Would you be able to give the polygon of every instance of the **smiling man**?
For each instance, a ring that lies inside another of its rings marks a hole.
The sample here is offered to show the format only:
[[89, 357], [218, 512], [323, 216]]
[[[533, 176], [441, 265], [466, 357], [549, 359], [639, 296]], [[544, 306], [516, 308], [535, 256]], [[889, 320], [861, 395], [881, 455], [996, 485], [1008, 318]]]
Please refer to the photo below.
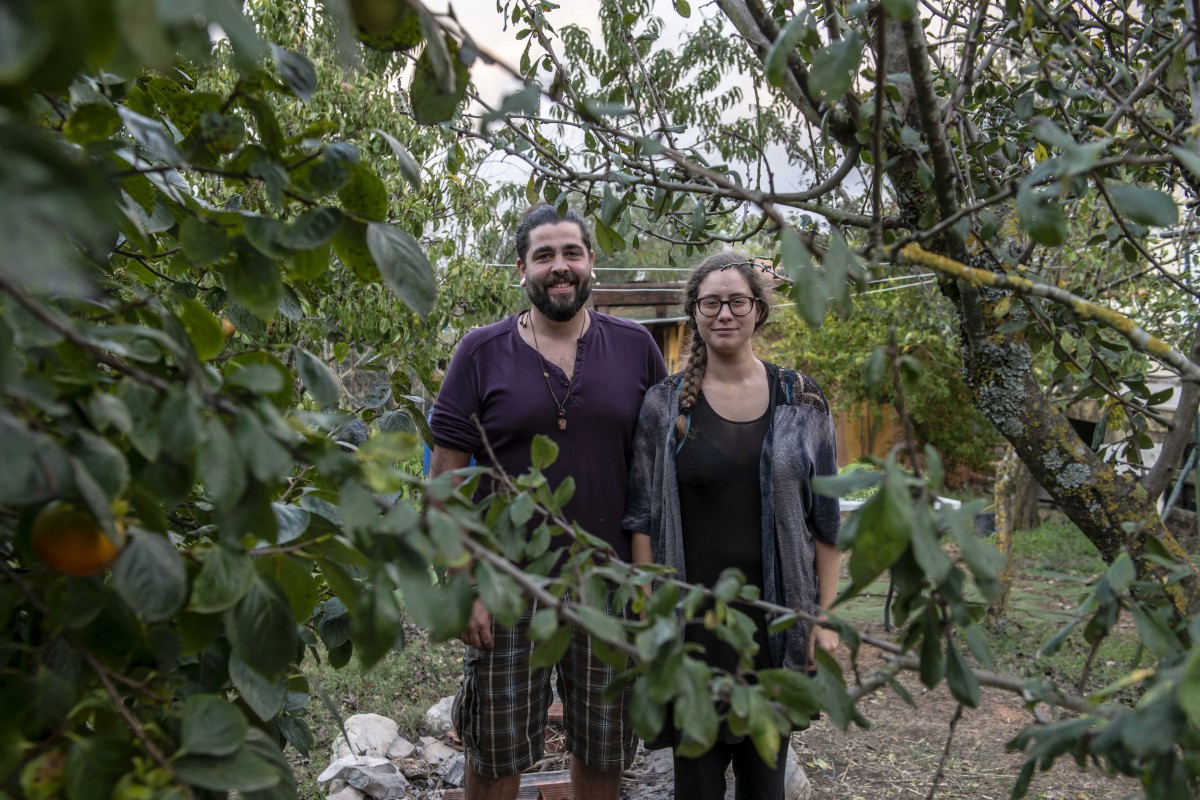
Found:
[[[541, 433], [559, 444], [559, 458], [544, 472], [552, 488], [571, 475], [577, 488], [563, 515], [607, 542], [622, 561], [631, 560], [630, 537], [621, 527], [634, 431], [643, 394], [667, 373], [661, 355], [648, 332], [639, 325], [587, 310], [595, 258], [587, 225], [574, 210], [563, 216], [544, 203], [528, 210], [516, 233], [517, 267], [533, 308], [467, 334], [454, 354], [433, 411], [431, 426], [435, 440], [430, 475], [467, 466], [472, 455], [480, 465], [490, 465], [476, 421], [481, 424], [499, 466], [513, 476], [529, 469], [532, 438]], [[454, 723], [466, 749], [468, 800], [510, 800], [518, 794], [520, 773], [542, 758], [546, 717], [551, 698], [549, 669], [532, 669], [527, 628], [534, 607], [511, 628], [498, 626], [478, 599], [464, 634], [464, 680], [454, 704]], [[617, 672], [594, 656], [588, 635], [578, 631], [556, 668], [576, 798], [617, 800], [622, 772], [632, 759], [637, 744], [628, 717], [628, 694], [608, 702], [601, 695]]]

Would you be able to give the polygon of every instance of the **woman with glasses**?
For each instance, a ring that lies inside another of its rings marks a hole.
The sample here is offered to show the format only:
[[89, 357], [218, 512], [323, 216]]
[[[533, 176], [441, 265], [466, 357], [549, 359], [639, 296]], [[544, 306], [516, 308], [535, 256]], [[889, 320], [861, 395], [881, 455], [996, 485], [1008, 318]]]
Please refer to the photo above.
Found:
[[[724, 252], [705, 259], [691, 273], [683, 297], [691, 350], [686, 369], [647, 391], [639, 417], [623, 528], [632, 531], [634, 561], [669, 565], [680, 580], [712, 587], [727, 568], [738, 568], [769, 603], [817, 614], [834, 602], [838, 572], [837, 538], [840, 520], [837, 500], [814, 494], [809, 486], [812, 476], [837, 472], [834, 429], [828, 403], [811, 377], [758, 360], [751, 340], [769, 318], [768, 291], [761, 271], [744, 253]], [[783, 798], [788, 737], [784, 737], [773, 769], [759, 756], [750, 738], [736, 736], [723, 724], [713, 749], [696, 759], [674, 755], [675, 797], [702, 800], [724, 798], [726, 769], [732, 762], [738, 800]], [[810, 669], [814, 642], [828, 652], [837, 648], [838, 638], [830, 629], [797, 625], [771, 636], [765, 613], [743, 605], [737, 608], [753, 620], [755, 646], [746, 654], [754, 671], [773, 668]], [[738, 652], [706, 628], [701, 615], [684, 627], [684, 640], [701, 648], [705, 663], [744, 682]], [[678, 746], [680, 739], [669, 717], [666, 732], [654, 744]]]

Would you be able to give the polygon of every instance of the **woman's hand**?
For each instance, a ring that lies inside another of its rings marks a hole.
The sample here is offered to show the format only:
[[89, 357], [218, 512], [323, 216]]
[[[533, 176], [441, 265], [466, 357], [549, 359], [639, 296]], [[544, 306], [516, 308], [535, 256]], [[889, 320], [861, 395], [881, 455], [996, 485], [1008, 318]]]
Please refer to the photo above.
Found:
[[814, 629], [812, 639], [813, 645], [819, 647], [826, 652], [830, 654], [834, 653], [840, 645], [840, 637], [834, 630], [819, 626]]

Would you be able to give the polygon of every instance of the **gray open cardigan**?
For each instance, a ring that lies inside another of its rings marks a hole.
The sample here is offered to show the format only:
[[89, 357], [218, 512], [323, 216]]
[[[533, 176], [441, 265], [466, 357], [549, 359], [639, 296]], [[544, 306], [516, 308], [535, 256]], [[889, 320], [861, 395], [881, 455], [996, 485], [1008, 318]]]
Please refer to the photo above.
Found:
[[[764, 440], [760, 463], [763, 575], [746, 577], [761, 588], [764, 601], [815, 614], [819, 607], [814, 540], [836, 545], [840, 523], [838, 499], [813, 494], [810, 483], [812, 476], [837, 473], [834, 426], [828, 403], [815, 382], [806, 375], [765, 363], [772, 388], [769, 410], [771, 420]], [[623, 529], [649, 534], [655, 562], [673, 567], [677, 578], [687, 580], [675, 458], [677, 447], [675, 429], [682, 378], [681, 372], [650, 388], [643, 401], [636, 431]], [[797, 625], [770, 638], [772, 664], [799, 670], [807, 669], [807, 625]]]

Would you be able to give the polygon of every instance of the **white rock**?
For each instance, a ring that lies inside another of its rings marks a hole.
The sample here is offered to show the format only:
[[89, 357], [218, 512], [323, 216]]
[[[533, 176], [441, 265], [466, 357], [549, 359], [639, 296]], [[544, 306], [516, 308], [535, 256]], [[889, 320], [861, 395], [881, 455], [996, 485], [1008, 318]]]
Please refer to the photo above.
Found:
[[650, 774], [669, 774], [673, 773], [673, 754], [672, 749], [667, 748], [650, 751], [645, 751], [645, 756], [646, 772]]
[[343, 767], [352, 764], [356, 761], [356, 757], [351, 755], [336, 758], [329, 765], [317, 778], [318, 784], [324, 784], [336, 778]]
[[787, 751], [787, 762], [785, 775], [784, 800], [810, 800], [813, 795], [813, 788], [805, 772], [798, 759], [793, 747], [789, 747]]
[[430, 730], [440, 733], [450, 730], [453, 726], [451, 712], [454, 696], [449, 696], [439, 700], [427, 710], [424, 720], [426, 727]]
[[390, 760], [398, 760], [407, 758], [412, 755], [415, 750], [415, 746], [402, 736], [397, 736], [388, 746], [385, 755]]
[[406, 778], [398, 772], [395, 766], [388, 762], [386, 766], [364, 767], [357, 767], [346, 777], [352, 787], [359, 789], [374, 800], [401, 800], [407, 797], [408, 782]]
[[329, 795], [327, 800], [362, 800], [366, 797], [365, 793], [353, 787], [348, 786], [336, 793]]
[[429, 765], [436, 766], [454, 757], [459, 752], [439, 741], [435, 740], [422, 746], [421, 756]]
[[335, 740], [333, 746], [333, 755], [335, 759], [348, 755], [384, 757], [389, 745], [398, 735], [398, 726], [395, 721], [377, 714], [358, 714], [345, 719], [346, 736], [339, 735]]
[[324, 786], [327, 791], [332, 791], [333, 781], [345, 781], [346, 776], [361, 767], [369, 768], [382, 767], [394, 767], [388, 759], [370, 756], [356, 756], [350, 755], [335, 760], [317, 778], [318, 784]]

